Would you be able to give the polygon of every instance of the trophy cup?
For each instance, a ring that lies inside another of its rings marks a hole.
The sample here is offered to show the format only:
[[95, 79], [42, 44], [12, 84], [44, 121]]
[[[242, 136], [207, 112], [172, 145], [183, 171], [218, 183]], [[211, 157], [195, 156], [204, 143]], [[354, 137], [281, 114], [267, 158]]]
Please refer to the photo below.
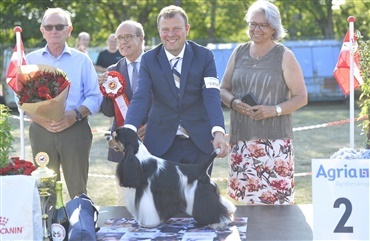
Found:
[[54, 190], [57, 174], [52, 170], [47, 168], [46, 166], [49, 162], [49, 158], [48, 154], [44, 152], [41, 152], [36, 155], [35, 160], [39, 167], [34, 171], [30, 174], [37, 179], [37, 185], [39, 192], [41, 204], [42, 218], [42, 227], [43, 237], [46, 238], [50, 237], [50, 230], [48, 226], [48, 216], [46, 208], [50, 197]]

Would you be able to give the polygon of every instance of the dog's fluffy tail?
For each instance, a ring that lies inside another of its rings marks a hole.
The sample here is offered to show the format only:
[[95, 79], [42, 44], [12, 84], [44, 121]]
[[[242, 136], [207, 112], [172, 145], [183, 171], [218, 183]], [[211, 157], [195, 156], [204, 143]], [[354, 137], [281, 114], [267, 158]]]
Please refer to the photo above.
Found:
[[214, 150], [211, 154], [207, 162], [206, 161], [207, 168], [207, 172], [214, 160], [220, 152], [221, 151], [220, 148], [218, 148]]
[[208, 171], [212, 164], [214, 160], [217, 156], [220, 151], [220, 149], [215, 149], [211, 154], [209, 158], [205, 162], [194, 164], [185, 164], [181, 165], [181, 170], [188, 178], [189, 183], [194, 181], [195, 180], [199, 180], [197, 181], [208, 183], [210, 179], [210, 177], [208, 173]]
[[[200, 170], [203, 174], [205, 170], [206, 171], [205, 174], [208, 174], [203, 178], [206, 178], [205, 182], [208, 183], [209, 181], [210, 176], [209, 167], [210, 169], [212, 165], [214, 161], [214, 160], [220, 152], [220, 151], [219, 147], [218, 149], [215, 149], [211, 154], [208, 160], [203, 163], [201, 163], [202, 167], [201, 166]], [[199, 180], [202, 180], [198, 178], [200, 177], [199, 176], [195, 177]]]
[[227, 205], [228, 203], [224, 201], [220, 195], [219, 189], [215, 183], [209, 183], [199, 182], [195, 193], [194, 200], [194, 204], [192, 212], [192, 215], [197, 222], [201, 224], [206, 225], [221, 223], [230, 223], [232, 219], [232, 213], [235, 212], [235, 207], [230, 201], [230, 205]]
[[[208, 175], [204, 175], [198, 179], [198, 186], [195, 193], [194, 199], [194, 203], [192, 215], [198, 223], [207, 225], [217, 223], [228, 223], [232, 220], [230, 213], [236, 212], [234, 210], [229, 210], [230, 208], [222, 202], [222, 198], [219, 190], [217, 184], [210, 181], [210, 177]], [[210, 157], [207, 162], [203, 163], [209, 168], [219, 153], [221, 149], [217, 149], [212, 152]], [[230, 205], [234, 207], [233, 203]]]

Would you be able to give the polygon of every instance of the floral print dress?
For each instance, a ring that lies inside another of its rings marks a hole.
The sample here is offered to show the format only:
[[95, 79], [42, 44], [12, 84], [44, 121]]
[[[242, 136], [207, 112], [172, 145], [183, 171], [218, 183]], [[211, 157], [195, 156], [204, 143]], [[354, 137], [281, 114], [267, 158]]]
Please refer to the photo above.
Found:
[[293, 204], [294, 200], [294, 157], [293, 146], [290, 140], [275, 140], [259, 139], [261, 140], [242, 141], [238, 141], [231, 146], [231, 151], [229, 161], [229, 176], [228, 193], [233, 199], [251, 204]]

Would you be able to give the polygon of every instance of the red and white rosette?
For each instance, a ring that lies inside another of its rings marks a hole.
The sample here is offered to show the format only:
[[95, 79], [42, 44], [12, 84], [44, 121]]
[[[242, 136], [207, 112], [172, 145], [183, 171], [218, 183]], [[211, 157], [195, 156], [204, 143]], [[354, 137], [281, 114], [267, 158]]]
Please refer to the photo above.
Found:
[[114, 106], [115, 115], [118, 127], [119, 126], [123, 126], [129, 104], [129, 101], [127, 97], [125, 92], [126, 86], [126, 82], [124, 78], [119, 72], [115, 71], [109, 71], [107, 81], [100, 86], [101, 93], [106, 97], [113, 100]]

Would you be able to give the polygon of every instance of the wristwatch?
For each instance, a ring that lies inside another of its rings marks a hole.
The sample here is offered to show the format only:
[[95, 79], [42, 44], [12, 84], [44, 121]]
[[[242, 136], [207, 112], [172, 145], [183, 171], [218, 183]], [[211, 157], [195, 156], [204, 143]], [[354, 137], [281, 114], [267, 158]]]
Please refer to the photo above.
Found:
[[278, 105], [275, 106], [276, 112], [277, 113], [276, 116], [280, 116], [282, 112], [282, 110], [280, 106]]
[[81, 121], [83, 118], [82, 114], [76, 109], [74, 109], [74, 110], [76, 114], [76, 119], [77, 121]]

